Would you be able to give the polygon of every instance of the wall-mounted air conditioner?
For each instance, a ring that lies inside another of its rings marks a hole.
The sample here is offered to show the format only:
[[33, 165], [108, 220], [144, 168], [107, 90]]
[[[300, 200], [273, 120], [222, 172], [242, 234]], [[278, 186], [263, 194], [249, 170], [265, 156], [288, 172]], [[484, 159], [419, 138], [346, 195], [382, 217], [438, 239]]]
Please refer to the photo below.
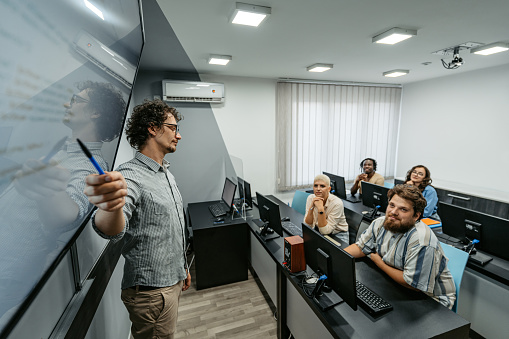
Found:
[[120, 55], [109, 48], [100, 41], [85, 31], [80, 31], [74, 41], [74, 49], [82, 55], [106, 72], [118, 80], [130, 89], [136, 72], [136, 67], [130, 63]]
[[220, 103], [224, 103], [224, 84], [218, 83], [197, 82], [187, 81], [163, 80], [162, 82], [163, 100], [171, 102], [197, 102]]

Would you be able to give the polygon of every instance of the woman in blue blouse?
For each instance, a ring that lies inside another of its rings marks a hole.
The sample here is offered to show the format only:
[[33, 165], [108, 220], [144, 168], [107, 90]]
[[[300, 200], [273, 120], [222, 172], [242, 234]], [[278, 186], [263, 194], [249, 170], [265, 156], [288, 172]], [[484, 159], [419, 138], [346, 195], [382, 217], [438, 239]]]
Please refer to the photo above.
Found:
[[436, 191], [431, 184], [432, 180], [430, 176], [430, 172], [427, 167], [421, 165], [417, 165], [408, 170], [406, 178], [405, 183], [411, 185], [417, 186], [419, 188], [427, 202], [423, 215], [424, 218], [429, 217], [437, 220], [441, 220], [440, 219], [437, 213], [438, 205], [438, 197]]

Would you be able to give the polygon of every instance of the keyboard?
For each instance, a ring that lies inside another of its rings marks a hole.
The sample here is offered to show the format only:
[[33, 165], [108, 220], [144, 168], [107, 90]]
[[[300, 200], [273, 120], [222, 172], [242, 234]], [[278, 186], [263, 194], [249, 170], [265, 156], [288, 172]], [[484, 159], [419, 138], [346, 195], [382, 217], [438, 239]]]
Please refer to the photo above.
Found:
[[294, 224], [290, 221], [282, 221], [282, 227], [285, 231], [293, 236], [298, 235], [302, 237], [303, 235], [302, 231], [298, 226]]
[[214, 217], [216, 218], [222, 216], [226, 216], [229, 211], [229, 210], [224, 203], [216, 203], [218, 204], [209, 205], [209, 210]]
[[386, 301], [374, 292], [358, 281], [356, 281], [357, 300], [359, 305], [372, 316], [377, 316], [389, 311], [393, 309], [392, 305]]

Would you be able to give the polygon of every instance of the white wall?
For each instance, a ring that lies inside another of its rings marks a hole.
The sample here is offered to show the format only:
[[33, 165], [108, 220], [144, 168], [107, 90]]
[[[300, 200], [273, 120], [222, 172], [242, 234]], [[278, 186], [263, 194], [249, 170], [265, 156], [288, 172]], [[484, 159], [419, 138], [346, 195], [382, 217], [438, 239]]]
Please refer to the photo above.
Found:
[[220, 105], [210, 104], [229, 154], [234, 157], [241, 159], [243, 164], [243, 173], [236, 173], [251, 184], [253, 196], [256, 191], [265, 194], [274, 194], [276, 190], [276, 131], [275, 127], [276, 115], [276, 86], [277, 80], [273, 79], [247, 78], [201, 74], [200, 78], [206, 82], [217, 82], [225, 84], [225, 103]]
[[402, 111], [396, 176], [401, 179], [413, 165], [422, 164], [427, 166], [432, 174], [433, 183], [438, 187], [450, 188], [481, 196], [509, 202], [509, 183], [503, 174], [509, 166], [509, 116], [508, 112], [509, 102], [509, 65], [496, 67], [409, 84], [403, 87]]

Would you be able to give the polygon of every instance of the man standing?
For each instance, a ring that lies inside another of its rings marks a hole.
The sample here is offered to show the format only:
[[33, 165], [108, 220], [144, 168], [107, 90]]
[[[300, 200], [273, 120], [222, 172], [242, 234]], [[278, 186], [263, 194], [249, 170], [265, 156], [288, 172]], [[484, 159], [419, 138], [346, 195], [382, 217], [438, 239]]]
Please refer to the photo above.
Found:
[[349, 243], [348, 228], [344, 212], [344, 207], [341, 199], [335, 196], [330, 194], [330, 179], [327, 175], [320, 174], [315, 177], [313, 188], [314, 194], [309, 195], [306, 202], [306, 213], [304, 218], [304, 222], [312, 227], [317, 227], [321, 234], [327, 235], [332, 234], [347, 244]]
[[123, 239], [122, 255], [126, 258], [122, 283], [122, 299], [129, 313], [132, 324], [131, 332], [134, 338], [173, 338], [176, 328], [178, 304], [181, 293], [189, 288], [191, 280], [185, 257], [185, 246], [183, 202], [173, 175], [168, 171], [169, 163], [163, 158], [166, 154], [174, 152], [181, 137], [177, 123], [182, 118], [177, 111], [160, 100], [146, 102], [135, 107], [126, 127], [126, 135], [131, 146], [137, 150], [134, 158], [118, 167], [116, 172], [109, 172], [103, 175], [91, 175], [86, 178], [85, 194], [98, 209], [92, 220], [93, 226], [98, 234], [107, 239], [119, 240]]
[[456, 299], [456, 290], [452, 276], [447, 267], [447, 259], [444, 254], [438, 240], [430, 228], [420, 221], [426, 201], [417, 187], [403, 185], [397, 185], [388, 192], [389, 202], [385, 217], [381, 217], [373, 221], [367, 230], [363, 232], [358, 241], [344, 249], [356, 258], [368, 255], [372, 261], [395, 281], [405, 287], [421, 291], [450, 309], [452, 308]]
[[377, 163], [375, 159], [369, 158], [363, 159], [360, 164], [360, 167], [363, 173], [359, 174], [356, 178], [351, 188], [351, 196], [355, 195], [359, 191], [362, 195], [361, 180], [367, 182], [381, 186], [384, 186], [384, 177], [378, 173], [376, 173]]

